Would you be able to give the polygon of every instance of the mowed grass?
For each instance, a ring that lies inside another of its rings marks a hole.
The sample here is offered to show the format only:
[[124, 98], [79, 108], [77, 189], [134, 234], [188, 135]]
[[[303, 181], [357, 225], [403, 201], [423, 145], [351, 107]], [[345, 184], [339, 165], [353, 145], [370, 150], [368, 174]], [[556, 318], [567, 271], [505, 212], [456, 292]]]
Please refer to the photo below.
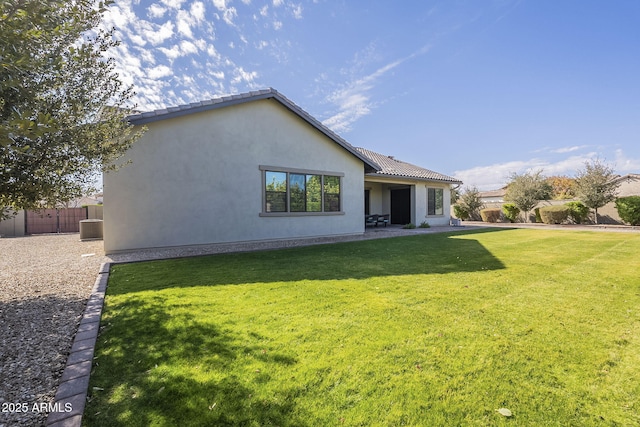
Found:
[[[640, 234], [505, 229], [412, 236], [282, 250], [119, 265], [112, 268], [83, 423], [88, 426], [402, 426], [515, 425], [526, 426], [639, 426], [640, 420]], [[514, 416], [506, 418], [496, 410], [507, 407]]]

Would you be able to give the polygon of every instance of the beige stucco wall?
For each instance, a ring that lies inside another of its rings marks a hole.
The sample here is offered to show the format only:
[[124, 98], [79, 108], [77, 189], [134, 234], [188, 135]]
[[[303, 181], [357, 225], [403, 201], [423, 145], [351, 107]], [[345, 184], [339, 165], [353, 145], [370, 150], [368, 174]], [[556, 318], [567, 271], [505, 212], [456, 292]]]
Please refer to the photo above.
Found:
[[9, 211], [10, 217], [7, 219], [0, 221], [0, 237], [17, 237], [25, 235], [25, 223], [26, 213], [23, 209], [17, 212]]
[[[632, 176], [621, 180], [617, 192], [617, 197], [640, 196], [640, 178]], [[611, 202], [604, 206], [598, 210], [599, 222], [603, 224], [624, 224], [624, 223], [619, 216], [614, 202]]]
[[[363, 185], [364, 167], [361, 161], [274, 100], [260, 100], [252, 102], [150, 123], [147, 131], [128, 153], [132, 163], [115, 172], [104, 174], [104, 245], [107, 253], [138, 248], [161, 247], [360, 233], [364, 231]], [[261, 166], [292, 168], [344, 174], [342, 181], [342, 215], [262, 217], [263, 186]]]
[[[424, 220], [432, 226], [449, 225], [450, 221], [450, 185], [445, 183], [437, 182], [429, 182], [406, 179], [379, 177], [368, 177], [365, 182], [365, 188], [370, 190], [370, 214], [387, 214], [391, 212], [391, 189], [409, 185], [411, 188], [411, 222], [416, 225], [420, 225]], [[431, 216], [427, 215], [427, 188], [443, 188], [443, 215]]]

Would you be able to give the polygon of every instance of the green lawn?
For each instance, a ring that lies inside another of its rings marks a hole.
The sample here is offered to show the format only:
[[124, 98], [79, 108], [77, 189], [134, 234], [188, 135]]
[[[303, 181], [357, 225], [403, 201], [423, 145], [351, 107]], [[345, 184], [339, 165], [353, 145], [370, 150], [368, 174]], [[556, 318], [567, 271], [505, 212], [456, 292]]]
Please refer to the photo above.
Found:
[[[423, 235], [282, 250], [119, 265], [112, 269], [83, 424], [90, 426], [207, 426], [230, 425], [263, 426], [455, 426], [462, 425], [575, 426], [635, 426], [640, 425], [640, 234], [504, 229]], [[513, 411], [509, 419], [496, 411], [502, 407]]]

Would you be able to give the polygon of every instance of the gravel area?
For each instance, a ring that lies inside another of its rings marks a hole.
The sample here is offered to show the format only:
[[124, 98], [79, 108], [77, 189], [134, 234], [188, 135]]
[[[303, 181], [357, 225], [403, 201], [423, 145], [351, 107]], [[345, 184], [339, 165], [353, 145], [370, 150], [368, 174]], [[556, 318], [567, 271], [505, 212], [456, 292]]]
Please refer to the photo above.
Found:
[[79, 234], [54, 234], [0, 239], [0, 427], [44, 425], [48, 412], [46, 406], [52, 402], [86, 303], [91, 293], [100, 265], [104, 260], [103, 241], [79, 242]]

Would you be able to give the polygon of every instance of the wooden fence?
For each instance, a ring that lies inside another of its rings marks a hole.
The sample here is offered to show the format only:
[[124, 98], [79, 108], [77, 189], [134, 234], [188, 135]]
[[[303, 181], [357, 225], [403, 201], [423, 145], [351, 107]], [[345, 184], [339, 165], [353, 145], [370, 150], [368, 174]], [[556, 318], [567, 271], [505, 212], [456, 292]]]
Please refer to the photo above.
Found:
[[66, 208], [64, 209], [43, 209], [39, 211], [27, 211], [25, 229], [27, 234], [56, 233], [70, 233], [79, 232], [79, 221], [88, 218], [87, 212], [87, 208]]

